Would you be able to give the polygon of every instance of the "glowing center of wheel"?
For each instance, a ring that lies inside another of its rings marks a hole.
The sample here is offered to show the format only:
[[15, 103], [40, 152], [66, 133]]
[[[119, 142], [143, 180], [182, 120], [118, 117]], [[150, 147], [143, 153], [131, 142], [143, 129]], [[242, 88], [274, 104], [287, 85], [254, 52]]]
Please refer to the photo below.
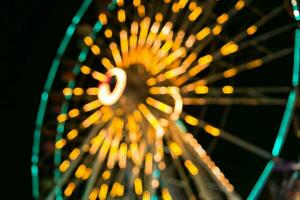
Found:
[[98, 88], [98, 98], [100, 102], [104, 105], [112, 105], [118, 101], [122, 95], [124, 91], [126, 84], [127, 77], [125, 72], [123, 69], [117, 68], [110, 68], [106, 74], [107, 76], [111, 77], [115, 76], [116, 80], [116, 83], [114, 88], [113, 91], [111, 91], [109, 83], [101, 83]]

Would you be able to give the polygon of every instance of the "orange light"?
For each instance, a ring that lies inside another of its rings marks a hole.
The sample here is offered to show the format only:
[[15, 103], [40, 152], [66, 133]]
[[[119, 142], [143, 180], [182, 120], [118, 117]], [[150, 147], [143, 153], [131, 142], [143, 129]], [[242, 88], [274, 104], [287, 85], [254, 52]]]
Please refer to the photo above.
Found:
[[64, 191], [64, 195], [67, 197], [71, 196], [76, 186], [75, 183], [71, 182], [67, 185], [67, 186], [65, 190]]
[[76, 89], [75, 87], [73, 91], [74, 95], [79, 96], [83, 94], [83, 89], [78, 87], [76, 87]]
[[196, 39], [198, 40], [202, 40], [206, 37], [211, 33], [211, 29], [208, 27], [206, 27], [204, 28], [196, 34]]
[[239, 0], [235, 5], [235, 9], [237, 10], [241, 10], [245, 5], [245, 4], [244, 0]]
[[58, 140], [55, 144], [56, 149], [62, 149], [66, 144], [66, 140], [62, 138], [63, 139]]
[[221, 15], [217, 18], [217, 23], [221, 24], [225, 23], [228, 19], [229, 17], [227, 13], [225, 13]]
[[108, 180], [111, 176], [111, 172], [109, 170], [105, 170], [102, 175], [103, 180]]
[[140, 178], [136, 178], [134, 181], [134, 186], [135, 192], [137, 195], [141, 195], [143, 192], [142, 180]]
[[263, 64], [263, 60], [261, 59], [257, 59], [252, 61], [251, 61], [246, 64], [247, 68], [251, 68], [250, 69], [258, 67], [262, 65]]
[[92, 46], [93, 42], [93, 40], [90, 36], [86, 36], [84, 39], [84, 43], [88, 46]]
[[102, 14], [99, 14], [98, 18], [102, 25], [106, 25], [107, 23], [107, 18], [105, 14], [104, 13], [100, 13]]
[[234, 90], [234, 88], [233, 87], [228, 85], [229, 86], [224, 86], [222, 89], [223, 93], [226, 94], [232, 94]]
[[66, 121], [67, 119], [67, 114], [61, 114], [57, 116], [57, 121], [60, 123], [62, 123]]
[[110, 30], [109, 28], [105, 30], [104, 33], [105, 37], [107, 38], [111, 38], [113, 34], [111, 28]]
[[70, 154], [69, 153], [69, 158], [72, 160], [78, 159], [76, 158], [78, 157], [80, 153], [80, 149], [78, 148], [74, 148]]
[[248, 27], [246, 31], [248, 35], [254, 35], [252, 34], [256, 33], [257, 29], [257, 26], [255, 25], [250, 26], [249, 29]]
[[223, 72], [224, 79], [225, 78], [229, 78], [235, 76], [238, 72], [239, 71], [235, 68], [231, 68], [233, 69], [229, 69]]
[[70, 140], [72, 140], [77, 137], [78, 133], [78, 130], [76, 129], [72, 129], [67, 135], [67, 139]]
[[98, 188], [94, 188], [89, 195], [89, 200], [96, 200], [98, 195]]
[[91, 48], [92, 53], [95, 55], [99, 55], [101, 52], [100, 48], [96, 45], [92, 45]]
[[198, 94], [207, 94], [209, 90], [210, 89], [206, 86], [198, 86], [195, 88], [195, 92]]
[[84, 74], [86, 75], [90, 73], [91, 71], [91, 69], [87, 66], [83, 65], [85, 66], [81, 66], [80, 71]]
[[220, 131], [219, 129], [214, 127], [210, 125], [205, 125], [204, 128], [205, 131], [210, 134], [214, 136], [219, 136], [221, 132]]
[[192, 175], [197, 175], [198, 173], [198, 168], [194, 165], [192, 161], [188, 160], [187, 159], [184, 163], [184, 164], [188, 170]]
[[198, 119], [190, 115], [186, 115], [184, 119], [187, 123], [193, 126], [197, 126], [198, 124]]
[[81, 164], [78, 168], [75, 173], [75, 175], [77, 178], [81, 178], [83, 175], [86, 169], [86, 166], [83, 164]]
[[237, 51], [238, 51], [238, 45], [236, 44], [232, 41], [229, 42], [225, 44], [225, 45], [221, 47], [220, 52], [223, 56], [225, 56], [233, 53]]
[[126, 15], [125, 10], [121, 9], [118, 11], [118, 18], [119, 22], [125, 22], [126, 18]]
[[98, 196], [100, 200], [105, 200], [107, 195], [108, 187], [108, 185], [107, 184], [103, 184], [100, 186], [99, 195], [100, 196]]
[[169, 147], [171, 151], [174, 155], [178, 156], [182, 155], [182, 150], [178, 144], [174, 142], [170, 143]]
[[59, 167], [59, 169], [61, 172], [65, 172], [69, 167], [70, 166], [70, 162], [68, 160], [64, 160], [66, 161], [63, 161]]
[[68, 96], [72, 95], [72, 89], [70, 88], [64, 88], [63, 90], [63, 94], [66, 96]]
[[160, 22], [164, 19], [163, 18], [162, 12], [161, 14], [160, 12], [155, 15], [155, 20], [159, 22]]
[[79, 114], [79, 110], [75, 108], [71, 110], [68, 112], [69, 117], [72, 118], [77, 117]]
[[199, 16], [202, 12], [203, 9], [200, 7], [196, 7], [196, 8], [192, 10], [192, 11], [188, 17], [189, 20], [191, 21], [195, 21]]
[[219, 25], [217, 25], [212, 29], [212, 33], [215, 35], [219, 35], [220, 34], [222, 30], [222, 26], [218, 24]]
[[142, 200], [150, 200], [151, 199], [151, 195], [149, 191], [144, 191], [143, 195]]

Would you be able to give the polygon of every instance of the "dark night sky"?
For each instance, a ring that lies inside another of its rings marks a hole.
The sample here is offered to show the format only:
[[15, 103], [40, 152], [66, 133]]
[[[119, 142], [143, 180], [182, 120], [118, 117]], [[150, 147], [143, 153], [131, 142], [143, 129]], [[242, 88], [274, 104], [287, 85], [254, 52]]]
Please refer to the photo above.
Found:
[[31, 199], [31, 186], [30, 163], [32, 139], [35, 119], [42, 89], [44, 83], [57, 48], [65, 32], [66, 27], [69, 24], [81, 1], [65, 1], [60, 0], [46, 1], [31, 0], [31, 1], [11, 0], [5, 2], [5, 6], [1, 5], [2, 10], [1, 15], [2, 24], [1, 32], [5, 31], [1, 42], [2, 48], [6, 52], [1, 55], [1, 97], [0, 101], [2, 117], [1, 142], [1, 169], [0, 173], [1, 183], [1, 199]]
[[6, 1], [4, 6], [1, 4], [1, 22], [3, 19], [1, 31], [4, 35], [1, 42], [2, 48], [6, 52], [2, 54], [1, 75], [1, 98], [0, 102], [1, 108], [2, 118], [1, 122], [2, 126], [1, 133], [2, 137], [1, 142], [1, 171], [0, 175], [1, 179], [1, 199], [31, 199], [31, 187], [30, 164], [32, 138], [36, 113], [43, 85], [49, 70], [50, 65], [60, 41], [64, 34], [65, 30], [81, 1], [40, 1], [36, 0], [26, 1], [11, 0], [13, 1]]

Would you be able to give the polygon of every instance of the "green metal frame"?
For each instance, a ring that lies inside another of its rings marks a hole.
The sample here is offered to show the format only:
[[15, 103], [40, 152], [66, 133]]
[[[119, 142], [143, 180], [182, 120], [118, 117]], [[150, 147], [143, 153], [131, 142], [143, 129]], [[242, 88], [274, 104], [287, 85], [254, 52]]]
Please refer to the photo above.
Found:
[[[294, 56], [293, 73], [292, 82], [293, 88], [289, 94], [288, 100], [286, 106], [281, 124], [272, 150], [272, 154], [274, 158], [279, 156], [284, 144], [287, 135], [294, 111], [298, 95], [299, 79], [300, 57], [300, 30], [299, 28], [295, 30], [294, 52]], [[258, 198], [272, 171], [275, 165], [276, 164], [274, 160], [270, 160], [267, 164], [248, 197], [247, 200], [254, 200]], [[296, 6], [292, 3], [294, 12], [296, 10], [300, 12], [298, 5], [296, 1]], [[300, 21], [300, 16], [294, 15], [296, 21]]]
[[[39, 199], [39, 184], [38, 169], [40, 141], [42, 125], [44, 121], [45, 113], [48, 101], [49, 92], [50, 92], [62, 57], [75, 31], [77, 26], [91, 4], [93, 0], [84, 0], [82, 4], [72, 20], [72, 22], [67, 29], [64, 37], [59, 46], [56, 56], [53, 61], [42, 93], [35, 124], [34, 136], [32, 154], [32, 164], [31, 168], [32, 178], [32, 194], [35, 199]], [[285, 140], [294, 109], [296, 100], [298, 95], [299, 76], [300, 58], [300, 29], [295, 30], [295, 48], [294, 52], [293, 83], [293, 89], [290, 93], [276, 140], [271, 154], [275, 157], [279, 155]], [[248, 197], [247, 200], [252, 200], [257, 199], [261, 191], [273, 169], [275, 164], [273, 160], [270, 160], [263, 171]], [[78, 57], [78, 62], [72, 70], [75, 75], [79, 73], [80, 69], [80, 63], [84, 62], [87, 56], [88, 49], [84, 48], [80, 53]], [[58, 123], [57, 130], [56, 141], [60, 139], [64, 130], [64, 123]], [[93, 29], [91, 36], [93, 39], [103, 26], [98, 20]], [[72, 96], [68, 96], [61, 109], [61, 113], [66, 113], [68, 109], [68, 101]], [[61, 160], [61, 152], [56, 150], [55, 152], [54, 161], [57, 165]], [[113, 10], [116, 4], [116, 0], [113, 0], [108, 6], [108, 10]], [[54, 174], [56, 182], [60, 179], [61, 175], [59, 171], [55, 170]], [[59, 189], [56, 193], [56, 199], [62, 199], [61, 192]], [[70, 81], [67, 86], [71, 88], [75, 87], [74, 81]], [[293, 5], [293, 10], [297, 9], [299, 11], [298, 5]], [[294, 17], [298, 22], [300, 19], [299, 15]]]

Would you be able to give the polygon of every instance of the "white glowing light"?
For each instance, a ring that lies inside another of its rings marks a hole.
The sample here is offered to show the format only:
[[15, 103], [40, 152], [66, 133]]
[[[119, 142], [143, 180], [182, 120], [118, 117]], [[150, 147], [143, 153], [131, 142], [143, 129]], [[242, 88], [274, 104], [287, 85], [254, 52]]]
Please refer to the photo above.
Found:
[[108, 83], [101, 83], [98, 88], [98, 98], [100, 102], [104, 105], [112, 105], [118, 101], [122, 95], [124, 91], [126, 84], [127, 77], [125, 72], [123, 69], [117, 68], [110, 68], [106, 74], [106, 75], [111, 77], [115, 76], [116, 78], [116, 83], [115, 87], [112, 92]]

